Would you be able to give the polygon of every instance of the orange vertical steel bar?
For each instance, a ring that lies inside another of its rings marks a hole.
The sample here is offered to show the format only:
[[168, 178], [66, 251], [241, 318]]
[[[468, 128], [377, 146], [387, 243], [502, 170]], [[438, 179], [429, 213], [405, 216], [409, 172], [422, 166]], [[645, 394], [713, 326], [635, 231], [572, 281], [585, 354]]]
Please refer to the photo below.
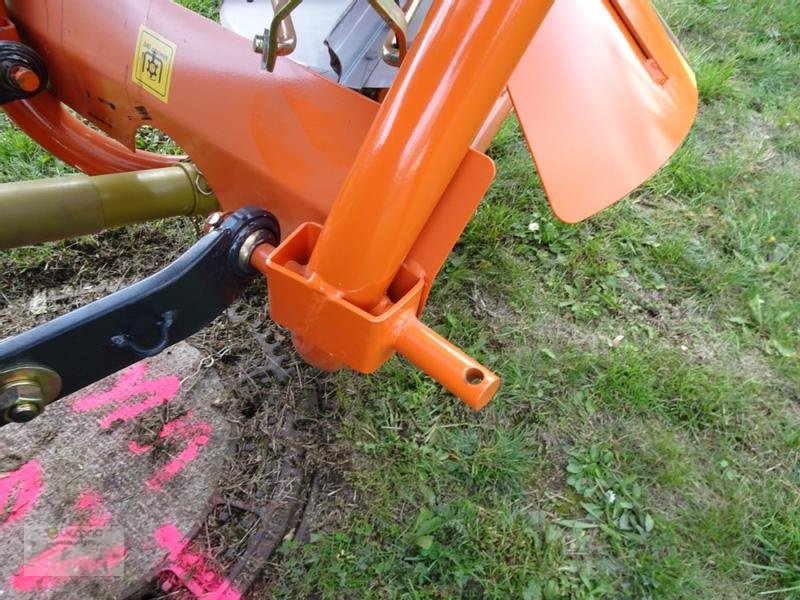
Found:
[[380, 110], [339, 193], [309, 263], [309, 270], [337, 288], [347, 300], [369, 311], [379, 303], [492, 108], [550, 8], [553, 0], [511, 0], [503, 3], [487, 0], [441, 0], [431, 9], [424, 28]]

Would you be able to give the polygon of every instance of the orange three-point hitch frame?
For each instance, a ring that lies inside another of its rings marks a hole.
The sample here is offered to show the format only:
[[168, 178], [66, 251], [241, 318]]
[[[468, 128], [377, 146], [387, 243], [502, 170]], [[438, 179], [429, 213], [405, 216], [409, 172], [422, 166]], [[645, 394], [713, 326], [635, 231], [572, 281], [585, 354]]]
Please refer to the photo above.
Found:
[[[172, 136], [203, 172], [226, 211], [257, 203], [276, 215], [286, 236], [277, 248], [262, 246], [253, 253], [252, 264], [269, 278], [271, 318], [294, 331], [296, 346], [309, 362], [328, 369], [344, 366], [371, 373], [398, 351], [476, 409], [483, 407], [499, 387], [499, 378], [418, 320], [434, 279], [495, 175], [492, 161], [482, 153], [509, 107], [511, 96], [555, 211], [568, 221], [583, 219], [630, 191], [661, 165], [681, 142], [694, 118], [696, 91], [690, 70], [647, 0], [593, 0], [590, 7], [572, 0], [436, 1], [395, 82], [381, 105], [281, 57], [273, 72], [264, 72], [248, 41], [166, 0], [52, 0], [43, 3], [11, 0], [8, 18], [0, 2], [0, 39], [22, 39], [43, 56], [51, 78], [50, 91], [5, 107], [10, 117], [45, 148], [91, 175], [164, 166], [174, 159], [134, 150], [134, 135], [142, 125], [154, 126]], [[156, 87], [138, 80], [143, 40], [158, 50], [164, 73]], [[90, 128], [65, 109], [65, 104], [100, 130]]]

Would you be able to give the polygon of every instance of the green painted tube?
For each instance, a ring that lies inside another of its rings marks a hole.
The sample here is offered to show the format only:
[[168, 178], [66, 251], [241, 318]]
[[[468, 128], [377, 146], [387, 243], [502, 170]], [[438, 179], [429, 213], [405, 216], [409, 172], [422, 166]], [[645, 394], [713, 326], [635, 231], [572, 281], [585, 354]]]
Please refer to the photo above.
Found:
[[143, 171], [95, 176], [77, 175], [51, 179], [0, 184], [0, 250], [94, 233], [120, 226], [177, 216], [206, 215], [219, 209], [218, 199], [206, 188], [204, 180], [196, 167], [188, 163], [177, 163], [171, 167]]

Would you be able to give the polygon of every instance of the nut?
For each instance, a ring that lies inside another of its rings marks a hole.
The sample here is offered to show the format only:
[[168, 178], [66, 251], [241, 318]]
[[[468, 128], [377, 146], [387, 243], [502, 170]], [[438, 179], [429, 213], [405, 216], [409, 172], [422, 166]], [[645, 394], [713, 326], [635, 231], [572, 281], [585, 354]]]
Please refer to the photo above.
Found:
[[33, 364], [19, 364], [0, 369], [0, 428], [4, 423], [28, 421], [42, 413], [46, 405], [58, 398], [62, 388], [62, 381], [58, 373], [46, 367]]
[[10, 408], [7, 412], [7, 419], [12, 422], [17, 423], [26, 423], [37, 417], [43, 411], [40, 405], [34, 402], [26, 402], [21, 402]]
[[254, 37], [253, 42], [253, 49], [255, 53], [262, 54], [264, 50], [265, 44], [265, 36], [260, 34], [259, 34]]
[[7, 384], [0, 394], [0, 408], [5, 411], [5, 416], [8, 421], [20, 423], [30, 421], [41, 413], [45, 402], [42, 389], [36, 382], [21, 380]]
[[0, 406], [7, 406], [27, 402], [32, 402], [38, 404], [42, 404], [44, 400], [41, 388], [36, 382], [25, 381], [12, 382], [7, 385], [0, 394]]

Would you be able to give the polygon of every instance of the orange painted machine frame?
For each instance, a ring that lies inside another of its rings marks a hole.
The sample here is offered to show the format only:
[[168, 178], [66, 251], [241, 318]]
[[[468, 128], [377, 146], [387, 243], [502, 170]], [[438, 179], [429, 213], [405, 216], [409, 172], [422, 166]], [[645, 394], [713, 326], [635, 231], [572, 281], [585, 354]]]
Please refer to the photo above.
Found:
[[[647, 0], [511, 0], [507, 2], [442, 0], [435, 2], [393, 86], [380, 105], [282, 57], [272, 73], [262, 71], [248, 41], [167, 0], [11, 0], [9, 14], [0, 2], [0, 39], [21, 39], [41, 54], [50, 72], [51, 90], [5, 107], [11, 119], [43, 146], [66, 161], [91, 174], [164, 166], [174, 159], [134, 150], [135, 132], [146, 124], [168, 133], [203, 171], [226, 211], [257, 203], [276, 215], [286, 236], [278, 248], [259, 247], [251, 263], [268, 276], [272, 319], [294, 331], [297, 348], [311, 362], [328, 369], [345, 365], [362, 372], [372, 372], [398, 351], [477, 410], [498, 390], [499, 378], [418, 320], [434, 279], [494, 177], [493, 162], [483, 153], [513, 101], [556, 213], [569, 221], [584, 218], [630, 191], [667, 159], [687, 133], [696, 109], [696, 91], [690, 70]], [[153, 39], [166, 72], [165, 88], [154, 91], [137, 80], [143, 34]], [[613, 173], [592, 180], [595, 194], [568, 182], [594, 170], [603, 140], [615, 147]], [[608, 124], [623, 133], [622, 143], [615, 145]], [[90, 128], [64, 108], [65, 104], [96, 127]], [[591, 152], [580, 146], [581, 135], [592, 144]]]

